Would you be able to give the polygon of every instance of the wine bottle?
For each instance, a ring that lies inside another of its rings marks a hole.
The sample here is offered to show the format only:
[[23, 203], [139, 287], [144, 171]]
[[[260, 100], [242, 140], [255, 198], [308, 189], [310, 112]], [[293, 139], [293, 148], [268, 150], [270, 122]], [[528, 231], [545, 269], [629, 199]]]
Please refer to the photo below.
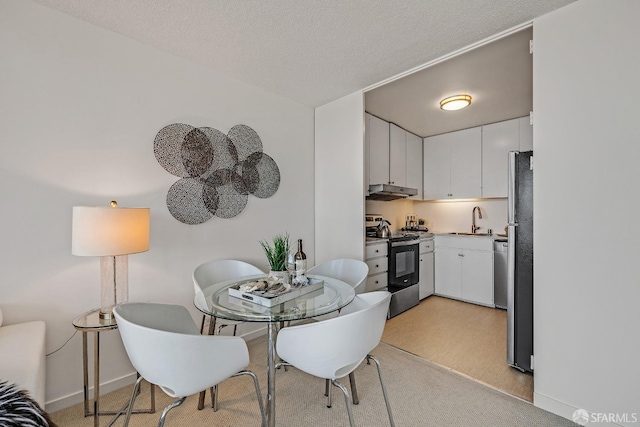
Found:
[[302, 239], [298, 239], [298, 250], [295, 254], [295, 272], [296, 278], [302, 279], [301, 281], [305, 279], [306, 272], [307, 266], [307, 259], [306, 255], [303, 250], [302, 243]]

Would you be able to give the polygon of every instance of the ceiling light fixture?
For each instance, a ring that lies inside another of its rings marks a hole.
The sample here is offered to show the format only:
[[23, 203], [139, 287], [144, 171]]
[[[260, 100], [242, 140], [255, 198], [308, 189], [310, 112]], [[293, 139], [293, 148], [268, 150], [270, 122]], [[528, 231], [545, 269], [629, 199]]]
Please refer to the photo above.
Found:
[[471, 104], [472, 96], [464, 94], [462, 95], [457, 95], [448, 97], [440, 101], [440, 108], [443, 110], [452, 111], [459, 110], [466, 107]]

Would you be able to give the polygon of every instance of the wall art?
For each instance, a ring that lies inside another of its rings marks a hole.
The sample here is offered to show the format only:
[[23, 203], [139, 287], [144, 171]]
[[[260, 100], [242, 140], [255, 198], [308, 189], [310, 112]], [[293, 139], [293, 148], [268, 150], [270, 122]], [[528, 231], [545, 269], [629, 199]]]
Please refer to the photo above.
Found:
[[280, 171], [275, 161], [268, 155], [264, 153], [261, 139], [251, 127], [242, 124], [232, 127], [227, 134], [211, 127], [194, 127], [180, 122], [163, 127], [154, 138], [154, 154], [159, 164], [168, 172], [180, 178], [168, 190], [166, 201], [169, 211], [178, 221], [188, 224], [201, 224], [215, 216], [222, 218], [232, 218], [241, 213], [246, 206], [250, 194], [260, 198], [268, 198], [275, 194], [280, 185]]

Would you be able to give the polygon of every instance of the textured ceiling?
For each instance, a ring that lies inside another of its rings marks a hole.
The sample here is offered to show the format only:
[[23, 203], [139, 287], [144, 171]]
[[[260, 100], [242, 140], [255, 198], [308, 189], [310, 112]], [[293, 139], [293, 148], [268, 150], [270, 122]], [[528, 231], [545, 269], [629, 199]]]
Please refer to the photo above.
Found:
[[199, 63], [292, 100], [311, 106], [317, 106], [371, 85], [566, 5], [574, 0], [251, 0], [32, 0], [168, 52]]
[[[529, 42], [532, 38], [532, 27], [518, 32], [489, 43], [369, 91], [365, 95], [365, 110], [372, 114], [423, 137], [487, 124], [528, 115], [533, 105], [532, 56], [529, 52]], [[473, 97], [471, 106], [458, 111], [445, 111], [440, 109], [439, 100], [456, 94], [469, 94]]]

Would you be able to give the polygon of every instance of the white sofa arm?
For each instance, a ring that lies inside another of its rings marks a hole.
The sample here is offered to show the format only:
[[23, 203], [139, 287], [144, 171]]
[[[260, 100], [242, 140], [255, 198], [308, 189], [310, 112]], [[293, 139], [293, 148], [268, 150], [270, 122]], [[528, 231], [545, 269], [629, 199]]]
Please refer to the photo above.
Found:
[[46, 376], [45, 347], [45, 339], [46, 325], [44, 321], [31, 321], [17, 324], [0, 326], [0, 380], [5, 380], [10, 383], [14, 383], [20, 388], [26, 390], [43, 410], [45, 406], [45, 380]]

